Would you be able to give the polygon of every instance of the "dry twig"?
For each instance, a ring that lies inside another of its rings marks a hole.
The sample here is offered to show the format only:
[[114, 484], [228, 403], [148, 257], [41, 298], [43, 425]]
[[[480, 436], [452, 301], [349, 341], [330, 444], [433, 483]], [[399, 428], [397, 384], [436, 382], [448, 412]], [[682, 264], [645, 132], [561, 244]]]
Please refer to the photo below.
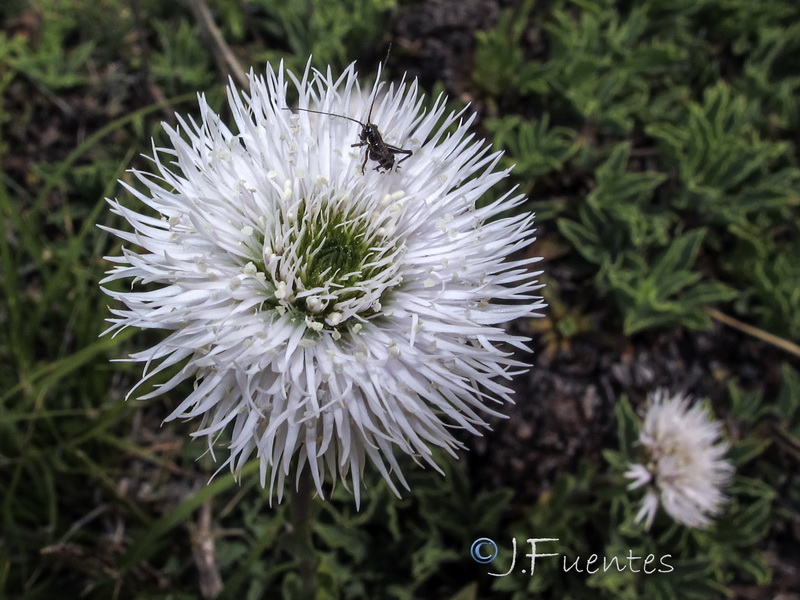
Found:
[[725, 314], [713, 308], [706, 308], [706, 313], [714, 319], [754, 337], [762, 340], [796, 356], [800, 357], [800, 346], [788, 340], [779, 337], [747, 324]]
[[242, 88], [248, 88], [249, 86], [245, 71], [225, 41], [219, 29], [215, 24], [212, 13], [204, 0], [188, 0], [189, 6], [201, 29], [201, 34], [210, 46], [219, 70], [226, 76], [232, 76]]

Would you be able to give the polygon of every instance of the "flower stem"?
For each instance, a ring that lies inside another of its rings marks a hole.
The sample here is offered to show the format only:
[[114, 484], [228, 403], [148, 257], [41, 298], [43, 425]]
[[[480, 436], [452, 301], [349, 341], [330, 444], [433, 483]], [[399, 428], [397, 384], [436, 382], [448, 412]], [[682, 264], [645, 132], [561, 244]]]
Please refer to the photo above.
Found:
[[311, 510], [314, 488], [309, 469], [303, 469], [296, 487], [292, 489], [291, 513], [291, 520], [294, 540], [292, 546], [294, 555], [297, 562], [298, 573], [301, 580], [301, 593], [299, 598], [303, 600], [315, 600], [317, 588], [317, 564], [312, 537], [312, 517]]

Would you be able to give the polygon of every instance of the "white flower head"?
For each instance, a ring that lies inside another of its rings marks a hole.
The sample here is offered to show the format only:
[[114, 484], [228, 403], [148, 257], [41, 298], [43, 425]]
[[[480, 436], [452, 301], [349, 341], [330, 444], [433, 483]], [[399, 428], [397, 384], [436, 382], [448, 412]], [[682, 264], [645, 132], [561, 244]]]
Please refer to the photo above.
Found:
[[645, 455], [645, 464], [632, 464], [625, 475], [632, 480], [629, 490], [648, 485], [642, 505], [636, 517], [636, 523], [644, 520], [647, 530], [651, 526], [659, 505], [676, 521], [690, 527], [701, 528], [711, 524], [711, 517], [719, 514], [726, 499], [721, 490], [730, 481], [734, 468], [723, 458], [730, 445], [720, 441], [721, 423], [711, 420], [699, 404], [690, 407], [690, 398], [678, 394], [669, 398], [666, 390], [657, 390], [650, 396], [639, 437], [639, 442]]
[[[300, 79], [281, 66], [262, 77], [251, 74], [249, 95], [229, 87], [228, 98], [235, 126], [229, 129], [200, 96], [200, 121], [180, 118], [177, 130], [165, 125], [172, 147], [153, 149], [154, 173], [133, 172], [148, 191], [123, 186], [159, 216], [144, 215], [110, 199], [112, 211], [126, 219], [135, 232], [111, 231], [143, 251], [125, 248], [102, 283], [125, 278], [151, 286], [141, 291], [105, 291], [126, 308], [113, 310], [111, 331], [129, 327], [166, 329], [172, 333], [151, 349], [130, 356], [146, 364], [142, 382], [172, 365], [183, 364], [179, 372], [144, 398], [164, 394], [185, 380], [194, 380], [194, 389], [167, 419], [202, 417], [196, 436], [206, 436], [212, 454], [214, 442], [226, 429], [231, 434], [227, 463], [236, 473], [254, 452], [261, 461], [261, 483], [282, 496], [285, 478], [309, 468], [319, 494], [325, 477], [351, 479], [357, 504], [365, 461], [370, 459], [396, 492], [395, 479], [408, 489], [393, 452], [397, 449], [433, 466], [432, 447], [453, 451], [460, 445], [449, 430], [462, 428], [477, 435], [494, 408], [511, 401], [511, 389], [500, 381], [526, 365], [511, 357], [509, 347], [524, 348], [525, 339], [505, 333], [503, 322], [536, 315], [543, 306], [529, 267], [537, 258], [507, 259], [532, 243], [531, 214], [508, 215], [526, 199], [508, 194], [483, 207], [478, 200], [509, 173], [496, 168], [501, 156], [469, 133], [472, 117], [462, 122], [459, 114], [446, 115], [442, 96], [426, 114], [416, 81], [362, 94], [353, 64], [339, 77], [307, 68]], [[375, 171], [376, 163], [359, 144], [362, 126], [340, 114], [365, 122], [374, 98], [371, 118], [387, 144], [412, 151], [399, 169]], [[287, 110], [289, 105], [330, 114]]]

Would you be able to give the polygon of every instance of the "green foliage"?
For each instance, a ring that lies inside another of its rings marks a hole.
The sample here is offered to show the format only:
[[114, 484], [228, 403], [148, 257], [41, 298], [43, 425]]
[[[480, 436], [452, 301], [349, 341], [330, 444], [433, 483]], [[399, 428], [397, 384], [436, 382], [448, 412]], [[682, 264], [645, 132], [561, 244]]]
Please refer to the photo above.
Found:
[[157, 21], [153, 23], [161, 51], [153, 57], [151, 69], [153, 73], [162, 83], [169, 94], [175, 94], [184, 89], [204, 90], [215, 82], [215, 76], [211, 67], [211, 58], [206, 47], [198, 37], [194, 27], [186, 21], [182, 21], [177, 25], [164, 21]]
[[506, 10], [501, 14], [498, 24], [493, 30], [476, 32], [476, 42], [474, 79], [493, 97], [501, 97], [505, 94], [515, 93], [527, 86], [535, 86], [541, 75], [537, 70], [542, 66], [524, 59], [523, 42], [534, 1], [526, 0], [521, 3], [516, 11]]
[[515, 173], [519, 176], [533, 179], [561, 169], [567, 161], [575, 155], [580, 148], [576, 133], [567, 127], [551, 127], [549, 117], [546, 113], [540, 120], [527, 121], [518, 116], [511, 116], [486, 122], [486, 126], [493, 133], [495, 144], [506, 149], [512, 157], [516, 157]]
[[[708, 328], [711, 322], [702, 309], [708, 304], [733, 298], [735, 294], [719, 282], [701, 281], [701, 274], [692, 270], [705, 233], [704, 229], [696, 229], [669, 240], [670, 216], [665, 211], [649, 208], [653, 191], [666, 178], [660, 173], [632, 173], [627, 171], [629, 148], [625, 145], [617, 145], [608, 160], [598, 168], [596, 185], [579, 210], [580, 223], [563, 218], [557, 221], [559, 230], [585, 259], [598, 265], [595, 282], [600, 293], [613, 295], [624, 316], [624, 331], [629, 334], [653, 326], [676, 326], [694, 328]], [[657, 253], [653, 252], [659, 247], [664, 248]]]
[[603, 132], [629, 133], [633, 127], [635, 114], [644, 110], [649, 101], [650, 79], [680, 68], [687, 61], [686, 49], [671, 43], [664, 43], [653, 37], [647, 7], [634, 7], [624, 20], [609, 2], [586, 2], [581, 18], [577, 23], [569, 10], [555, 10], [546, 26], [551, 46], [549, 94], [564, 102], [584, 121], [592, 124]]
[[[800, 446], [800, 397], [800, 374], [788, 364], [783, 364], [782, 369], [782, 385], [775, 398], [765, 399], [764, 391], [743, 392], [733, 385], [728, 386], [731, 399], [731, 410], [739, 425], [748, 431], [752, 430], [761, 431], [756, 428], [765, 421], [771, 418], [775, 420], [774, 427], [787, 439], [791, 440], [792, 445]], [[742, 454], [742, 462], [751, 457], [750, 447], [745, 446], [745, 450]], [[764, 443], [770, 443], [771, 437], [767, 435], [763, 439]]]
[[707, 305], [734, 297], [735, 293], [725, 286], [716, 282], [699, 282], [701, 274], [691, 271], [704, 232], [695, 230], [677, 238], [642, 271], [635, 266], [627, 270], [623, 268], [609, 273], [609, 286], [613, 291], [624, 314], [624, 332], [629, 334], [648, 327], [664, 325], [681, 326], [689, 328], [710, 328], [711, 322], [702, 309]]
[[619, 453], [608, 452], [605, 459], [616, 469], [621, 471], [626, 468], [627, 464], [633, 462], [637, 455], [636, 447], [639, 434], [639, 420], [636, 416], [628, 398], [623, 396], [618, 402], [615, 407], [615, 413], [617, 421], [617, 437], [619, 445]]
[[688, 35], [679, 40], [664, 40], [658, 19], [654, 19], [652, 6], [637, 6], [623, 17], [610, 2], [581, 2], [580, 18], [576, 19], [575, 12], [568, 2], [557, 2], [542, 27], [549, 49], [547, 60], [525, 60], [521, 45], [533, 4], [528, 1], [517, 13], [505, 12], [494, 31], [477, 36], [475, 82], [492, 95], [519, 95], [530, 99], [531, 105], [564, 115], [572, 114], [573, 123], [583, 123], [606, 133], [631, 133], [638, 113], [647, 111], [651, 98], [651, 88], [664, 84], [685, 71], [689, 52]]
[[[95, 43], [92, 39], [74, 46], [66, 41], [75, 34], [79, 27], [75, 7], [77, 0], [68, 0], [61, 4], [47, 5], [41, 18], [47, 20], [48, 26], [43, 28], [40, 36], [36, 41], [36, 52], [30, 52], [21, 38], [11, 40], [0, 34], [0, 56], [5, 55], [9, 66], [31, 78], [53, 91], [74, 87], [88, 82], [85, 63], [94, 50]], [[7, 49], [1, 48], [8, 43]]]
[[[757, 109], [743, 96], [731, 97], [730, 88], [721, 82], [705, 91], [703, 104], [690, 103], [677, 123], [654, 123], [644, 128], [660, 145], [665, 164], [669, 168], [676, 168], [682, 186], [670, 201], [677, 210], [697, 212], [707, 222], [725, 225], [741, 225], [758, 214], [785, 217], [789, 215], [789, 202], [795, 195], [792, 190], [800, 181], [800, 172], [796, 167], [782, 166], [788, 162], [791, 146], [786, 142], [777, 142], [763, 139], [754, 128], [751, 116]], [[760, 221], [768, 220], [761, 216]]]
[[[797, 213], [800, 172], [795, 164], [793, 147], [787, 142], [766, 139], [753, 126], [761, 106], [742, 95], [732, 97], [728, 85], [721, 83], [706, 90], [703, 104], [692, 103], [686, 107], [685, 125], [656, 123], [646, 129], [661, 145], [666, 166], [677, 169], [681, 183], [671, 201], [677, 211], [690, 212], [695, 220], [712, 225], [712, 236], [707, 243], [712, 249], [725, 249], [719, 266], [729, 281], [749, 293], [739, 301], [744, 311], [757, 315], [765, 326], [777, 331], [788, 325], [788, 334], [795, 337], [800, 334], [800, 319], [796, 310], [800, 303], [800, 291], [794, 283], [800, 276], [800, 266], [791, 257], [797, 256], [800, 225]], [[786, 230], [776, 239], [775, 232], [780, 229]]]
[[[604, 0], [559, 1], [543, 6], [529, 2], [503, 14], [494, 30], [478, 35], [474, 82], [501, 105], [513, 103], [525, 114], [508, 114], [487, 124], [529, 191], [536, 179], [535, 197], [568, 196], [559, 206], [558, 229], [584, 259], [596, 267], [593, 281], [600, 298], [610, 295], [618, 306], [626, 334], [654, 327], [708, 328], [705, 307], [735, 298], [738, 311], [757, 318], [761, 326], [796, 337], [800, 334], [800, 268], [797, 260], [800, 221], [798, 193], [800, 178], [791, 132], [798, 122], [797, 93], [800, 75], [796, 57], [800, 42], [800, 30], [790, 16], [800, 16], [787, 1], [774, 0], [759, 10], [750, 3], [726, 0], [668, 2], [655, 0], [628, 5]], [[587, 177], [591, 188], [583, 198], [568, 183]], [[737, 64], [726, 53], [742, 57]], [[529, 60], [526, 46], [536, 51]], [[708, 36], [696, 34], [708, 26]]]
[[223, 15], [228, 16], [225, 20], [234, 35], [242, 30], [241, 15], [251, 11], [255, 27], [277, 40], [277, 45], [288, 48], [288, 52], [273, 50], [270, 44], [254, 50], [253, 63], [285, 61], [287, 67], [297, 71], [303, 69], [309, 56], [313, 56], [315, 65], [330, 65], [341, 68], [363, 53], [364, 49], [374, 45], [381, 32], [379, 26], [396, 6], [396, 0], [346, 0], [335, 2], [320, 0], [305, 0], [294, 2], [284, 2], [280, 0], [226, 0], [216, 3], [223, 7]]
[[[746, 224], [730, 226], [730, 231], [736, 238], [736, 242], [730, 253], [721, 260], [722, 266], [732, 281], [747, 292], [736, 300], [739, 312], [755, 315], [764, 326], [775, 332], [781, 332], [795, 339], [800, 335], [800, 315], [797, 310], [800, 305], [800, 289], [795, 283], [800, 277], [800, 264], [796, 259], [800, 250], [800, 220], [791, 217], [785, 221], [765, 223], [759, 227], [757, 219]], [[794, 205], [798, 200], [793, 198], [789, 202]]]

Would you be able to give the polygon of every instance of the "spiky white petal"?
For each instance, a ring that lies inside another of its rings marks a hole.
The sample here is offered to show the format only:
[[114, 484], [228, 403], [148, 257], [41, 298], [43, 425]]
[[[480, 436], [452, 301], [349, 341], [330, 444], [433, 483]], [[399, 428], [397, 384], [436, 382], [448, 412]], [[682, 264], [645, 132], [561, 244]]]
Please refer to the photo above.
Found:
[[625, 474], [631, 481], [629, 489], [649, 486], [635, 522], [644, 521], [647, 529], [651, 526], [659, 505], [677, 522], [696, 528], [708, 526], [715, 515], [719, 514], [726, 499], [721, 489], [730, 481], [733, 466], [723, 458], [729, 447], [727, 443], [720, 442], [721, 424], [711, 420], [699, 404], [689, 408], [690, 398], [678, 394], [670, 398], [665, 390], [658, 390], [651, 395], [640, 433], [639, 442], [646, 457], [645, 464], [632, 464]]
[[[532, 242], [532, 214], [500, 217], [521, 205], [525, 198], [508, 194], [484, 207], [478, 201], [508, 173], [497, 168], [500, 157], [468, 132], [473, 119], [446, 113], [443, 97], [426, 114], [416, 82], [362, 95], [353, 64], [339, 78], [307, 68], [300, 80], [280, 67], [260, 78], [251, 73], [249, 95], [229, 88], [228, 98], [235, 126], [230, 130], [200, 96], [200, 122], [180, 117], [177, 130], [165, 125], [172, 147], [153, 149], [154, 173], [133, 171], [147, 191], [122, 185], [160, 217], [144, 215], [110, 199], [112, 211], [128, 220], [134, 231], [109, 230], [141, 251], [124, 248], [103, 284], [124, 278], [149, 286], [143, 291], [105, 291], [126, 307], [113, 310], [111, 331], [131, 326], [171, 330], [165, 340], [131, 358], [145, 363], [144, 381], [171, 366], [182, 364], [180, 371], [145, 397], [162, 395], [188, 378], [196, 387], [168, 418], [203, 419], [196, 436], [207, 436], [209, 447], [226, 430], [231, 432], [229, 466], [236, 472], [253, 453], [261, 459], [261, 482], [282, 495], [285, 478], [308, 465], [320, 495], [325, 475], [351, 477], [357, 503], [365, 460], [371, 460], [394, 489], [393, 477], [407, 487], [392, 450], [397, 449], [432, 464], [431, 447], [453, 450], [460, 445], [448, 430], [460, 427], [476, 434], [486, 425], [483, 416], [511, 399], [511, 390], [501, 381], [523, 366], [503, 346], [523, 348], [525, 339], [507, 334], [501, 324], [517, 318], [535, 316], [543, 306], [528, 268], [536, 259], [506, 260]], [[285, 110], [292, 105], [366, 120], [372, 99], [377, 98], [371, 116], [387, 143], [413, 151], [400, 170], [377, 173], [371, 160], [362, 174], [364, 149], [356, 146], [361, 126], [343, 117]], [[288, 99], [289, 78], [300, 102]]]

